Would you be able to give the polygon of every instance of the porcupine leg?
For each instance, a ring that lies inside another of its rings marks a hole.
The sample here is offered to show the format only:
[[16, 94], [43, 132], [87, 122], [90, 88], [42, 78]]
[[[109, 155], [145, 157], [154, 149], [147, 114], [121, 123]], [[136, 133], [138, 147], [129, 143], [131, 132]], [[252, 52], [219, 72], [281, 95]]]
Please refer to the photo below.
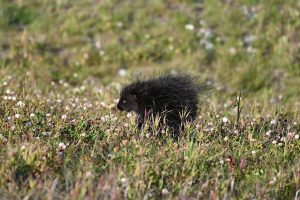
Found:
[[167, 117], [167, 125], [169, 128], [171, 138], [175, 141], [178, 141], [179, 134], [180, 130], [181, 122], [179, 118], [178, 120], [178, 115], [177, 117], [175, 113], [169, 113]]
[[137, 122], [137, 126], [140, 131], [143, 127], [145, 123], [145, 121], [147, 118], [148, 114], [146, 110], [142, 110], [144, 111], [139, 111], [137, 114], [136, 120]]
[[137, 123], [137, 126], [139, 130], [141, 130], [143, 126], [144, 122], [144, 117], [140, 115], [138, 115], [136, 119]]
[[173, 140], [177, 142], [179, 138], [180, 127], [178, 125], [174, 124], [170, 125], [169, 124], [170, 130], [170, 135]]

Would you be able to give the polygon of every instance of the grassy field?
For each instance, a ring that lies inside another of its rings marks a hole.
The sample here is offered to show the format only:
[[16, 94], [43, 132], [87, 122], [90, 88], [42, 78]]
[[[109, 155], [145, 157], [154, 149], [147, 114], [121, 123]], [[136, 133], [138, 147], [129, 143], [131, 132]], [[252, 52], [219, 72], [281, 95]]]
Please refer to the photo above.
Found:
[[[124, 1], [116, 0], [86, 1], [72, 0], [12, 0], [0, 0], [0, 199], [178, 199], [289, 199], [300, 198], [300, 113], [300, 2], [296, 0], [209, 0]], [[203, 97], [200, 113], [195, 123], [189, 124], [177, 144], [167, 137], [160, 140], [146, 130], [138, 131], [135, 126], [134, 115], [119, 112], [115, 107], [121, 87], [136, 77], [177, 72], [186, 72], [198, 77], [200, 82], [214, 84], [214, 90], [208, 95]]]

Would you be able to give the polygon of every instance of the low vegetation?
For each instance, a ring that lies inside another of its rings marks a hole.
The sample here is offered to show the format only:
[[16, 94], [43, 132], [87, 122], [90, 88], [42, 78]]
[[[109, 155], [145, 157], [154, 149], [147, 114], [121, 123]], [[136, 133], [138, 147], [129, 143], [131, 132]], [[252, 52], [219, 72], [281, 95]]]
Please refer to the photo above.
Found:
[[[300, 83], [300, 2], [291, 0], [239, 1], [224, 0], [200, 1], [128, 1], [107, 0], [103, 1], [74, 1], [68, 0], [46, 1], [12, 1], [0, 0], [0, 186], [0, 199], [128, 199], [287, 199], [300, 198], [300, 123], [300, 93], [298, 87]], [[202, 97], [201, 110], [194, 124], [188, 124], [177, 143], [168, 137], [158, 138], [146, 130], [138, 131], [135, 126], [134, 113], [120, 113], [115, 107], [121, 87], [138, 76], [156, 75], [163, 72], [175, 73], [186, 72], [200, 78], [199, 82], [213, 84], [215, 89], [209, 94]]]

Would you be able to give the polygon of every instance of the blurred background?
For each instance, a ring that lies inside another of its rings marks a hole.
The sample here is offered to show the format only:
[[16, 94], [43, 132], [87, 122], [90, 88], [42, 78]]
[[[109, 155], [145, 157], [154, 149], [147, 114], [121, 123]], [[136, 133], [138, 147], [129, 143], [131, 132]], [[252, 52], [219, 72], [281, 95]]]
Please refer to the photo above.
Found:
[[[100, 0], [0, 0], [0, 199], [46, 199], [87, 199], [185, 199], [297, 199], [300, 194], [300, 144], [299, 140], [300, 124], [300, 0]], [[202, 106], [195, 123], [187, 125], [186, 131], [182, 132], [178, 144], [164, 138], [156, 138], [157, 131], [135, 130], [135, 116], [131, 113], [121, 113], [115, 108], [121, 87], [136, 77], [146, 77], [163, 73], [176, 73], [185, 72], [198, 77], [199, 81], [215, 85], [214, 89], [205, 100], [208, 106]], [[241, 100], [236, 96], [241, 92]]]
[[50, 83], [65, 82], [74, 86], [81, 85], [86, 79], [92, 79], [102, 84], [109, 84], [136, 73], [147, 74], [162, 72], [187, 72], [198, 76], [203, 81], [214, 84], [218, 95], [222, 98], [234, 97], [240, 91], [250, 102], [262, 101], [284, 107], [286, 111], [294, 111], [300, 107], [300, 36], [300, 0], [266, 0], [262, 1], [254, 0], [213, 0], [207, 1], [197, 0], [167, 0], [163, 1], [155, 0], [134, 1], [130, 0], [87, 0], [83, 1], [75, 0], [10, 0], [0, 0], [0, 72], [1, 78], [4, 83], [12, 77], [23, 81], [26, 75], [26, 80], [43, 92], [47, 92], [47, 88]]

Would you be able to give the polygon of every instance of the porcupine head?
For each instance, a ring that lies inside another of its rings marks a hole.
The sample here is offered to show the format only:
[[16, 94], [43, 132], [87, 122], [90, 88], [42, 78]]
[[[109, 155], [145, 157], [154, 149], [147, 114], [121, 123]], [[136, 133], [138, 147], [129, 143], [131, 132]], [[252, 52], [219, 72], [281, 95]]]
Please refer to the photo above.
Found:
[[138, 101], [137, 96], [134, 91], [132, 87], [134, 86], [131, 85], [124, 87], [121, 92], [119, 101], [118, 102], [117, 107], [120, 111], [124, 111], [129, 112], [133, 111], [137, 113], [138, 113], [139, 109], [139, 108], [138, 104], [137, 99]]

